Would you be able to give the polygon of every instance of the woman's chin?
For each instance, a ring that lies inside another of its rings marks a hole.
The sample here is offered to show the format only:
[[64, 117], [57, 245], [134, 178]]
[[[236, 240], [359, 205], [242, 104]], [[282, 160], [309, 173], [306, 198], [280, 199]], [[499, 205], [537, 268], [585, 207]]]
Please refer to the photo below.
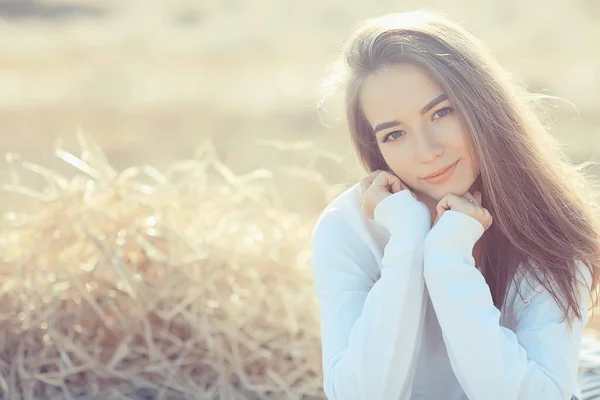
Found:
[[423, 200], [428, 199], [432, 200], [439, 201], [448, 194], [454, 194], [458, 196], [462, 196], [471, 189], [471, 185], [466, 186], [466, 190], [464, 185], [459, 185], [455, 186], [449, 185], [446, 187], [442, 187], [441, 184], [439, 188], [429, 188], [421, 190], [415, 192], [418, 198]]

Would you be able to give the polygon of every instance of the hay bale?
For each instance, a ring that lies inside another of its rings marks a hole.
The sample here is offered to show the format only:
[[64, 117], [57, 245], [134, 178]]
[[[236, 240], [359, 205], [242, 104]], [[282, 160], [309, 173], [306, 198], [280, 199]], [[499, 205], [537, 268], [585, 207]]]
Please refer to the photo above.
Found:
[[[310, 235], [316, 215], [308, 217], [286, 210], [277, 193], [273, 171], [261, 170], [239, 177], [222, 165], [208, 141], [195, 159], [181, 162], [162, 172], [146, 165], [118, 172], [112, 169], [99, 149], [82, 138], [83, 153], [80, 158], [57, 147], [56, 155], [71, 165], [77, 173], [71, 178], [13, 157], [9, 163], [14, 175], [13, 183], [2, 186], [5, 192], [22, 197], [19, 206], [3, 211], [0, 232], [0, 333], [3, 346], [0, 361], [0, 394], [11, 399], [55, 398], [157, 398], [284, 399], [323, 398], [318, 313], [310, 263]], [[48, 182], [41, 191], [19, 183], [18, 172], [29, 169]], [[339, 192], [320, 182], [323, 205]]]

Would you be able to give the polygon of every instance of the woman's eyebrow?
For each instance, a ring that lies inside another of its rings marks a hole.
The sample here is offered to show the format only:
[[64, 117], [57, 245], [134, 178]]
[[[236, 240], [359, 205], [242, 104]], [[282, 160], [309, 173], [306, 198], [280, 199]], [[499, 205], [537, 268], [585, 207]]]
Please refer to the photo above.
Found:
[[402, 122], [398, 120], [393, 120], [395, 121], [389, 121], [380, 123], [375, 126], [373, 133], [376, 134], [378, 131], [392, 127], [403, 124], [402, 123]]
[[[424, 114], [431, 110], [434, 107], [440, 103], [448, 98], [446, 94], [442, 94], [429, 102], [421, 109], [420, 114]], [[396, 126], [402, 124], [402, 122], [398, 120], [390, 121], [380, 123], [375, 126], [373, 130], [374, 134], [381, 130]]]
[[448, 98], [446, 94], [441, 94], [441, 95], [435, 98], [428, 103], [421, 109], [420, 113], [423, 114], [427, 113], [429, 111], [434, 107], [440, 103]]

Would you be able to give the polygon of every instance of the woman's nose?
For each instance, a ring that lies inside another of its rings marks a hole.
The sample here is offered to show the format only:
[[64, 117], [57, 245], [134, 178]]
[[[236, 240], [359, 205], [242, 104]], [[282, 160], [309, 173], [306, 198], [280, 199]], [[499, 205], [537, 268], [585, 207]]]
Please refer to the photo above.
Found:
[[437, 141], [432, 132], [428, 132], [427, 129], [422, 129], [417, 136], [418, 136], [417, 145], [417, 154], [420, 161], [425, 163], [433, 161], [438, 158], [443, 154], [444, 147]]

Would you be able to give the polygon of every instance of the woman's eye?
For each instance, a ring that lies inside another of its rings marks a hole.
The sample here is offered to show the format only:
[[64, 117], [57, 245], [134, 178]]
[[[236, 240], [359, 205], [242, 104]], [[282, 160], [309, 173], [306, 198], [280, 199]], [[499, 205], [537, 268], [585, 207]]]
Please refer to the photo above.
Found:
[[388, 134], [384, 137], [383, 142], [386, 142], [390, 140], [394, 140], [404, 135], [405, 133], [405, 131], [401, 130], [399, 131], [395, 131]]
[[443, 117], [447, 115], [453, 111], [454, 110], [450, 107], [446, 107], [439, 110], [434, 114], [432, 119], [435, 119]]

